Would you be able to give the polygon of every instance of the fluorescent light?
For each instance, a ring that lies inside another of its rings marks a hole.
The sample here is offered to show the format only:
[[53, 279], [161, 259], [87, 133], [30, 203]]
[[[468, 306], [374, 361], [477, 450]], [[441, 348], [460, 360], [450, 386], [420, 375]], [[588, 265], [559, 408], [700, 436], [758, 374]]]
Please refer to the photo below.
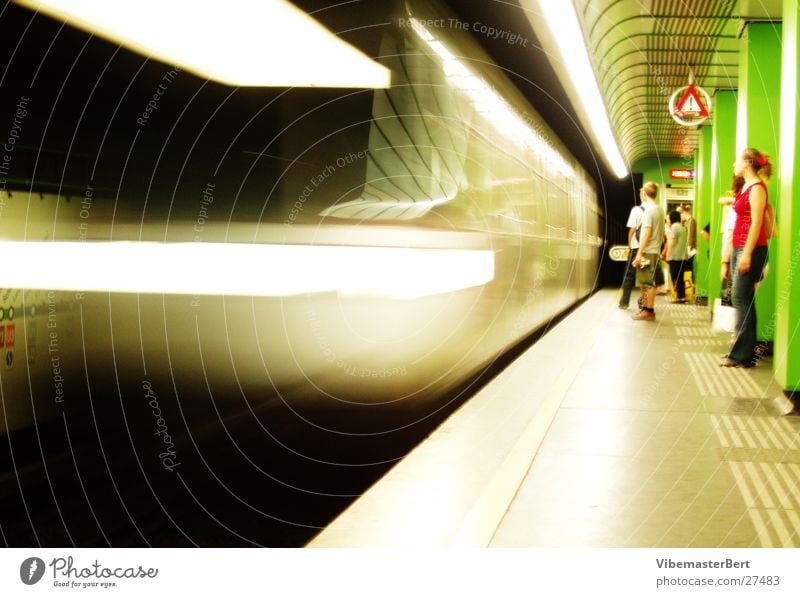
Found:
[[[529, 20], [543, 43], [556, 45], [562, 62], [554, 65], [565, 86], [570, 82], [572, 89], [567, 91], [577, 112], [589, 129], [615, 175], [623, 179], [629, 172], [620, 151], [612, 130], [608, 115], [589, 56], [584, 37], [572, 0], [527, 0], [538, 5], [538, 10], [532, 8], [528, 14]], [[568, 73], [570, 81], [564, 81], [563, 76], [564, 69]], [[544, 32], [541, 26], [542, 20], [546, 23], [548, 31]]]
[[449, 292], [485, 284], [494, 278], [494, 253], [488, 250], [423, 249], [378, 247], [211, 243], [0, 241], [0, 254], [15, 255], [0, 270], [0, 288], [200, 295], [229, 295], [274, 297], [326, 292], [338, 292], [344, 295], [407, 299]]
[[565, 176], [570, 177], [574, 176], [574, 171], [558, 152], [543, 139], [542, 135], [520, 116], [508, 102], [501, 96], [480, 76], [450, 51], [417, 19], [411, 18], [411, 24], [413, 29], [422, 40], [441, 58], [446, 78], [449, 84], [458, 89], [468, 97], [475, 111], [491, 124], [505, 137], [515, 142], [520, 148], [532, 150]]
[[390, 86], [390, 71], [332, 33], [312, 18], [285, 0], [198, 0], [192, 1], [156, 0], [17, 0], [20, 4], [45, 13], [133, 50], [177, 66], [209, 79], [236, 86], [386, 88]]

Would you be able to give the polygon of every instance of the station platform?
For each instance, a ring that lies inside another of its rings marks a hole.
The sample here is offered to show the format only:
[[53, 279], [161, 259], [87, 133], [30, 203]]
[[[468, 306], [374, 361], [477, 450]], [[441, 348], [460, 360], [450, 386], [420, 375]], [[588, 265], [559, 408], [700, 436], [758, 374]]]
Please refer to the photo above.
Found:
[[540, 547], [800, 547], [800, 416], [783, 416], [793, 408], [773, 379], [771, 358], [764, 359], [753, 369], [728, 369], [717, 366], [727, 348], [728, 334], [712, 334], [708, 307], [673, 303], [658, 296], [655, 322], [631, 320], [634, 310], [619, 310], [616, 290], [595, 293], [464, 405], [421, 444], [313, 540], [308, 547], [447, 546]]

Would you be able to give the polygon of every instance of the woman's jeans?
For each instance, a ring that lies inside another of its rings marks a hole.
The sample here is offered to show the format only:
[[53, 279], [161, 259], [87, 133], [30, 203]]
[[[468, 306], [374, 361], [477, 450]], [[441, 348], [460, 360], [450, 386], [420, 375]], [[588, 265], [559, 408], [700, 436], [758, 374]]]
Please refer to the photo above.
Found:
[[736, 362], [747, 366], [752, 365], [755, 359], [756, 335], [756, 313], [754, 301], [755, 293], [755, 286], [760, 279], [767, 260], [767, 246], [755, 247], [752, 253], [750, 270], [745, 274], [738, 274], [738, 265], [743, 249], [734, 249], [730, 266], [733, 277], [733, 288], [732, 297], [733, 305], [737, 311], [737, 332], [735, 341], [728, 358]]

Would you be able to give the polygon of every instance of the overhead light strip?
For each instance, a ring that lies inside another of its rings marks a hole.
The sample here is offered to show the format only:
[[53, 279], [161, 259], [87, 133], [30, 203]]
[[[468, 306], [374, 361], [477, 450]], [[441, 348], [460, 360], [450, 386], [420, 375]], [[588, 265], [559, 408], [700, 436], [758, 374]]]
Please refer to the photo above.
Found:
[[572, 86], [571, 100], [580, 104], [575, 106], [579, 113], [583, 112], [595, 139], [615, 175], [621, 178], [627, 176], [628, 170], [613, 133], [604, 100], [601, 94], [591, 62], [581, 26], [572, 0], [555, 1], [545, 0], [528, 0], [538, 6], [528, 15], [538, 35], [541, 30], [536, 21], [540, 16], [545, 22], [549, 32], [549, 36], [557, 47], [562, 68], [555, 69], [561, 74], [565, 69], [571, 79], [567, 82], [562, 80], [562, 84], [568, 83]]
[[180, 67], [202, 77], [235, 86], [372, 88], [388, 88], [391, 83], [390, 71], [335, 35], [311, 17], [285, 0], [256, 1], [252, 0], [195, 0], [190, 2], [158, 0], [16, 0], [19, 4], [44, 13], [140, 53]]

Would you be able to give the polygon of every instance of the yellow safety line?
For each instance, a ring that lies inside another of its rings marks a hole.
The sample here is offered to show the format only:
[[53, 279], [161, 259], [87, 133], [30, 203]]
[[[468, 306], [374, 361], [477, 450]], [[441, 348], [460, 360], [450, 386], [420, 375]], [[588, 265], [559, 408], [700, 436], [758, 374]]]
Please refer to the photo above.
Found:
[[454, 547], [484, 547], [488, 546], [524, 480], [535, 456], [571, 385], [581, 369], [587, 353], [594, 344], [599, 332], [611, 311], [607, 308], [602, 316], [596, 323], [591, 333], [583, 336], [585, 342], [573, 353], [576, 358], [572, 358], [567, 366], [563, 368], [530, 422], [506, 458], [465, 517], [451, 543]]

